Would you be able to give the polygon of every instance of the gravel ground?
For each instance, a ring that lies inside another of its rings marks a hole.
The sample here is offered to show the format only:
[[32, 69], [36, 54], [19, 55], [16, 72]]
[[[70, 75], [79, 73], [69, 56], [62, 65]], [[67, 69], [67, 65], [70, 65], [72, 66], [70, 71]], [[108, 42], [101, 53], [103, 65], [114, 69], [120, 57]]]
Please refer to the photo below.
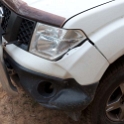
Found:
[[80, 121], [76, 122], [71, 119], [63, 112], [52, 110], [47, 109], [43, 107], [38, 104], [23, 91], [19, 91], [19, 95], [17, 97], [13, 97], [8, 95], [7, 94], [0, 86], [0, 124], [86, 124], [84, 120], [82, 118]]

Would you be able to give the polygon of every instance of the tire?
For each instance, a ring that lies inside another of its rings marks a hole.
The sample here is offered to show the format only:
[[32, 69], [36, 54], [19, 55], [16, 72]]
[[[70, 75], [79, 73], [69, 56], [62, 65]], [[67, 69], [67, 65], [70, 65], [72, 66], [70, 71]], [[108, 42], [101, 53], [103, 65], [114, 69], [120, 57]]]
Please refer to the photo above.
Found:
[[[90, 106], [86, 109], [86, 118], [87, 124], [124, 124], [124, 119], [123, 121], [122, 115], [124, 112], [124, 89], [121, 88], [124, 88], [124, 64], [122, 63], [118, 63], [120, 64], [112, 65], [103, 77], [100, 82], [100, 85], [99, 85], [94, 99]], [[119, 99], [119, 103], [120, 107], [114, 110], [113, 108], [117, 107], [115, 105], [114, 103], [114, 107], [110, 107], [110, 103], [113, 104], [113, 102], [117, 100], [118, 99]], [[107, 106], [108, 104], [109, 108], [108, 110]], [[112, 111], [110, 110], [113, 109]], [[123, 111], [122, 109], [123, 107]]]

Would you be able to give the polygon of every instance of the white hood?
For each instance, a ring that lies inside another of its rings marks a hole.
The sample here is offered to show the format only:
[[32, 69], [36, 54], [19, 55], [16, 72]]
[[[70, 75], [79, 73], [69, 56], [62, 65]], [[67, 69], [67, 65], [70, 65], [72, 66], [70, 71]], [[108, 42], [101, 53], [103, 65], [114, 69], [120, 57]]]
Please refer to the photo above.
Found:
[[92, 8], [108, 2], [111, 0], [21, 0], [25, 2], [30, 6], [34, 8], [36, 8], [43, 11], [57, 15], [65, 18], [68, 19], [77, 14]]

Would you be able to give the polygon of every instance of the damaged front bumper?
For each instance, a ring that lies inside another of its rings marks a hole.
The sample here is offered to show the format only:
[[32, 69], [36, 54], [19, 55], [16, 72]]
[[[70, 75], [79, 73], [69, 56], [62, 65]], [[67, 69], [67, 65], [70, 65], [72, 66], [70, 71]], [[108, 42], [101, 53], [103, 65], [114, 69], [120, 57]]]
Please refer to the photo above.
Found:
[[[79, 119], [82, 110], [84, 110], [92, 101], [94, 97], [95, 93], [98, 83], [95, 83], [91, 85], [81, 85], [73, 78], [69, 78], [65, 79], [61, 78], [57, 78], [56, 76], [52, 76], [39, 72], [36, 71], [25, 67], [21, 65], [17, 62], [20, 57], [23, 54], [18, 54], [18, 58], [15, 57], [13, 53], [14, 53], [15, 48], [18, 52], [19, 50], [24, 51], [19, 48], [13, 45], [8, 46], [3, 50], [3, 48], [1, 44], [1, 49], [4, 52], [1, 56], [1, 60], [0, 65], [4, 68], [3, 73], [6, 76], [3, 76], [1, 72], [0, 74], [0, 78], [5, 77], [4, 79], [7, 79], [6, 82], [2, 80], [1, 81], [6, 91], [12, 94], [14, 93], [17, 94], [16, 89], [11, 82], [13, 82], [20, 86], [31, 96], [40, 104], [48, 108], [61, 110], [66, 112], [72, 119], [77, 120]], [[23, 57], [22, 60], [23, 63], [25, 60]], [[35, 61], [29, 61], [28, 62], [32, 63]], [[9, 51], [11, 51], [12, 55], [11, 56]], [[2, 62], [6, 64], [2, 65]], [[27, 58], [27, 59], [31, 59], [29, 58], [31, 57]], [[23, 52], [27, 53], [26, 51]], [[35, 55], [30, 55], [33, 56]]]
[[82, 86], [77, 83], [74, 79], [62, 79], [46, 75], [36, 72], [30, 70], [23, 67], [17, 63], [4, 51], [4, 59], [8, 69], [11, 70], [13, 70], [14, 74], [11, 77], [14, 82], [19, 83], [16, 85], [21, 85], [37, 102], [44, 106], [49, 108], [62, 110], [67, 111], [79, 111], [84, 109], [89, 105], [92, 100], [94, 96], [95, 91], [97, 86], [97, 83], [87, 86]]
[[[48, 68], [52, 67], [53, 64], [54, 67], [54, 63], [43, 60], [40, 58], [34, 56], [36, 55], [33, 55], [23, 50], [22, 50], [14, 45], [8, 45], [3, 49], [1, 44], [1, 50], [3, 50], [3, 55], [1, 55], [1, 62], [4, 61], [4, 66], [1, 64], [5, 69], [4, 71], [3, 69], [5, 76], [6, 76], [8, 81], [7, 80], [8, 86], [3, 80], [2, 82], [3, 86], [5, 86], [10, 89], [14, 92], [17, 93], [12, 87], [14, 87], [11, 81], [16, 83], [19, 86], [23, 87], [28, 93], [31, 96], [41, 105], [52, 109], [56, 109], [64, 111], [73, 119], [77, 121], [82, 110], [84, 110], [92, 101], [94, 97], [95, 93], [98, 83], [95, 83], [91, 85], [81, 85], [73, 78], [68, 78], [62, 79], [64, 78], [59, 78], [55, 76], [48, 75], [52, 72], [48, 72], [48, 74], [41, 73], [42, 72], [35, 71], [36, 66], [38, 67], [37, 62], [44, 67], [44, 65], [39, 62], [40, 60], [45, 61], [45, 64], [49, 66], [46, 67]], [[61, 73], [61, 71], [59, 71], [58, 72], [59, 68], [58, 69], [54, 68], [57, 70], [56, 72], [57, 74], [57, 72]], [[11, 93], [8, 89], [4, 89], [8, 92]], [[25, 58], [23, 53], [27, 54]], [[1, 73], [0, 77], [3, 77]], [[26, 66], [22, 66], [23, 64]], [[50, 67], [49, 65], [50, 63], [51, 65]], [[60, 68], [60, 69], [64, 69], [62, 68]], [[39, 61], [36, 60], [38, 59]], [[49, 63], [48, 65], [47, 62]]]

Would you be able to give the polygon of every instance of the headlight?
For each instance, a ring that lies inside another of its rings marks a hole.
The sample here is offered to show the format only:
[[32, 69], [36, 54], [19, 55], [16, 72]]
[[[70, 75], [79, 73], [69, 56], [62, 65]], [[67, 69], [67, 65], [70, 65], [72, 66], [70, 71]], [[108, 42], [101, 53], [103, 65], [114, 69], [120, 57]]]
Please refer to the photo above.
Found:
[[82, 31], [78, 30], [67, 30], [54, 27], [39, 23], [37, 23], [36, 28], [33, 35], [29, 51], [34, 54], [50, 60], [54, 60], [66, 53], [69, 50], [73, 48], [80, 43], [86, 39], [86, 38]]

